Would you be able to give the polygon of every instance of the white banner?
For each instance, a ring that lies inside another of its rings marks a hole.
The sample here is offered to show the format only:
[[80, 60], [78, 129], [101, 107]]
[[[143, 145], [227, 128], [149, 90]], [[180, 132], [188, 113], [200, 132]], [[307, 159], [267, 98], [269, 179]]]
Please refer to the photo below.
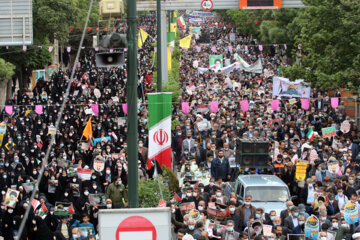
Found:
[[282, 96], [293, 97], [306, 98], [310, 98], [311, 87], [305, 86], [304, 80], [300, 79], [296, 80], [295, 82], [291, 82], [289, 79], [281, 77], [275, 76], [273, 78], [273, 96]]
[[[229, 73], [234, 71], [234, 69], [238, 69], [246, 71], [244, 72], [262, 73], [262, 63], [261, 58], [253, 64], [251, 65], [250, 65], [244, 61], [238, 61], [225, 67], [218, 69], [217, 72], [225, 73]], [[210, 69], [206, 68], [200, 68], [199, 66], [198, 70], [199, 74], [202, 74], [208, 71]]]

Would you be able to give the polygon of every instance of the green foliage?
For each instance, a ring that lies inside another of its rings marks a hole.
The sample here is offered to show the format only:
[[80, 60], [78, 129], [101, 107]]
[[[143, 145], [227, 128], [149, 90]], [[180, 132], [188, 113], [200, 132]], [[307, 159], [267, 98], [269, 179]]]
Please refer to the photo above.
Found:
[[72, 0], [33, 0], [33, 15], [34, 37], [42, 42], [47, 39], [52, 39], [56, 34], [56, 38], [62, 41], [66, 40], [68, 36], [70, 27], [71, 26], [76, 23], [80, 12], [78, 7], [80, 2]]
[[336, 0], [306, 0], [305, 3], [311, 6], [304, 10], [303, 14], [299, 15], [296, 19], [302, 29], [297, 37], [295, 45], [302, 44], [302, 54], [300, 57], [300, 64], [291, 67], [285, 71], [285, 76], [289, 76], [293, 79], [298, 78], [303, 78], [311, 82], [313, 87], [319, 87], [323, 89], [335, 89], [341, 87], [345, 87], [354, 92], [359, 91], [360, 79], [360, 31], [358, 23], [360, 22], [360, 2], [357, 0], [346, 0], [342, 1]]
[[[26, 52], [22, 51], [22, 47], [14, 47], [13, 49], [15, 52], [11, 54], [4, 54], [3, 57], [6, 61], [10, 62], [16, 66], [16, 71], [18, 72], [27, 67], [30, 70], [38, 69], [42, 69], [47, 66], [51, 63], [51, 54], [48, 50], [49, 43], [46, 39], [41, 43], [35, 39], [34, 46], [30, 46]], [[42, 43], [42, 49], [35, 46]], [[0, 49], [0, 52], [6, 53], [6, 49]]]
[[0, 81], [2, 81], [9, 80], [14, 73], [15, 66], [9, 62], [6, 62], [4, 59], [0, 58]]
[[169, 189], [166, 184], [164, 184], [160, 179], [159, 182], [156, 180], [147, 179], [149, 180], [141, 180], [139, 183], [139, 199], [140, 207], [147, 208], [153, 207], [157, 207], [161, 198], [161, 196], [159, 188], [159, 183], [160, 181], [160, 186], [163, 194], [164, 200], [167, 202], [171, 200], [171, 197]]
[[168, 185], [170, 192], [178, 192], [179, 190], [179, 182], [173, 171], [165, 166], [164, 164], [162, 167], [161, 166], [163, 172], [162, 174], [164, 178], [164, 179], [168, 180]]
[[[295, 42], [296, 36], [300, 31], [300, 29], [297, 17], [303, 12], [303, 9], [291, 9], [269, 10], [245, 10], [232, 9], [224, 11], [217, 12], [229, 22], [228, 17], [231, 17], [231, 22], [236, 26], [238, 30], [249, 35], [253, 38], [255, 38], [266, 44], [281, 44], [286, 43], [288, 47], [288, 53], [290, 54]], [[258, 24], [254, 24], [257, 20]], [[236, 24], [240, 21], [240, 25]]]

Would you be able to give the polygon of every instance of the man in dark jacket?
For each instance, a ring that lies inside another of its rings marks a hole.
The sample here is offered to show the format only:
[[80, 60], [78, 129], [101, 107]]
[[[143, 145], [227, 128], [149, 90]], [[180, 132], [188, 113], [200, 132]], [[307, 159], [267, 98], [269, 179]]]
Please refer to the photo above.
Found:
[[225, 181], [229, 181], [231, 176], [230, 173], [230, 169], [229, 162], [227, 158], [224, 158], [224, 154], [223, 150], [219, 150], [218, 155], [218, 157], [213, 160], [211, 164], [211, 176], [215, 178], [215, 179], [222, 178], [224, 182]]

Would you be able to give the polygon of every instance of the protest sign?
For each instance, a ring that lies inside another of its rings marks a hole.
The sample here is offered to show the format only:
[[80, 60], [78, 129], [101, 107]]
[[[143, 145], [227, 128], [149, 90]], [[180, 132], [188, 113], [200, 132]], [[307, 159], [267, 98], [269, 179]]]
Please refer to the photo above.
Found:
[[310, 152], [310, 163], [314, 163], [315, 160], [318, 159], [318, 154], [316, 150], [312, 149]]
[[98, 155], [94, 160], [94, 162], [93, 167], [95, 171], [100, 172], [104, 170], [105, 164], [104, 158], [100, 155]]
[[187, 202], [189, 203], [184, 203], [180, 204], [180, 211], [183, 211], [195, 209], [195, 203], [193, 202]]
[[[215, 223], [213, 223], [209, 221], [207, 221], [207, 229], [212, 231], [214, 228], [215, 230]], [[225, 225], [217, 224], [216, 227], [217, 231], [220, 232], [224, 230], [226, 230], [226, 226]]]
[[202, 122], [197, 122], [196, 124], [199, 131], [205, 131], [210, 129], [211, 127], [211, 125], [206, 121], [200, 121]]
[[293, 82], [286, 78], [275, 76], [273, 78], [273, 96], [285, 96], [295, 98], [310, 98], [310, 94], [311, 88], [306, 86], [304, 86], [304, 81], [302, 80], [295, 80], [295, 82]]
[[94, 234], [92, 228], [90, 227], [79, 227], [78, 230], [81, 236], [81, 237], [85, 237], [87, 238], [89, 236]]
[[343, 121], [340, 127], [341, 132], [346, 133], [348, 133], [350, 131], [351, 125], [349, 121], [348, 120], [344, 120], [346, 121]]
[[70, 177], [77, 176], [77, 168], [75, 168], [72, 166], [70, 166], [67, 171], [67, 176]]
[[331, 137], [336, 136], [336, 131], [335, 127], [330, 127], [326, 128], [322, 128], [322, 134], [323, 138]]
[[221, 68], [223, 68], [223, 55], [210, 55], [209, 58], [209, 65], [210, 69], [219, 70]]
[[15, 189], [9, 188], [8, 188], [2, 205], [3, 205], [10, 208], [15, 208], [16, 204], [18, 201], [18, 197], [20, 193], [20, 192]]
[[122, 126], [126, 125], [126, 118], [124, 117], [119, 117], [117, 120], [118, 126]]
[[336, 160], [330, 160], [330, 158], [327, 164], [328, 166], [328, 170], [332, 173], [338, 174], [336, 173], [338, 173], [340, 168], [339, 166], [339, 162]]
[[79, 184], [74, 183], [70, 183], [70, 187], [73, 197], [80, 197], [80, 195]]
[[344, 208], [344, 218], [347, 223], [352, 224], [353, 224], [358, 222], [359, 215], [358, 217], [358, 208], [356, 204], [351, 201], [347, 203]]
[[89, 199], [90, 205], [95, 206], [95, 205], [102, 206], [106, 206], [106, 198], [104, 193], [100, 193], [102, 194], [89, 194]]
[[58, 185], [58, 180], [49, 180], [48, 187], [48, 193], [54, 193], [56, 192], [56, 188]]
[[28, 183], [23, 183], [22, 185], [23, 187], [27, 194], [28, 193], [30, 192], [33, 191], [35, 183], [36, 182], [30, 182]]
[[77, 170], [78, 178], [82, 180], [90, 180], [91, 176], [91, 169], [87, 169], [79, 168]]
[[236, 162], [235, 157], [231, 157], [227, 160], [229, 161], [230, 168], [236, 168], [237, 166]]
[[297, 100], [295, 98], [291, 98], [290, 100], [289, 98], [289, 102], [291, 105], [296, 104]]
[[312, 215], [306, 220], [305, 227], [305, 234], [307, 238], [312, 239], [317, 239], [319, 236], [319, 221], [317, 217], [313, 215]]
[[302, 162], [297, 162], [296, 165], [296, 178], [298, 181], [302, 181], [305, 180], [306, 176], [306, 174], [307, 164]]
[[1, 123], [0, 124], [0, 146], [2, 146], [4, 135], [5, 137], [6, 131], [6, 124], [7, 123], [3, 122]]
[[267, 225], [263, 224], [263, 235], [267, 237], [270, 237], [272, 233], [272, 227], [271, 225]]
[[48, 129], [48, 134], [53, 135], [57, 134], [56, 133], [56, 127], [54, 126], [49, 126]]
[[63, 216], [67, 216], [73, 214], [74, 214], [74, 209], [72, 203], [66, 202], [56, 202], [55, 204], [55, 208], [54, 215]]

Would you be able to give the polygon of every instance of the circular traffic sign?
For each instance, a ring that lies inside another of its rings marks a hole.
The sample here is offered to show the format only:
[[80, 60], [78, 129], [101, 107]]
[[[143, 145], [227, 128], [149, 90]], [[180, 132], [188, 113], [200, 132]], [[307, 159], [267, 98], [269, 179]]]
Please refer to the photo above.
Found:
[[135, 239], [140, 239], [139, 237], [142, 237], [142, 239], [149, 239], [156, 240], [157, 234], [156, 229], [152, 222], [145, 218], [140, 216], [132, 216], [123, 220], [119, 225], [116, 231], [116, 240], [129, 239], [132, 237], [138, 237], [138, 238]]
[[213, 7], [213, 3], [212, 0], [203, 0], [201, 4], [202, 9], [206, 11], [210, 11]]

